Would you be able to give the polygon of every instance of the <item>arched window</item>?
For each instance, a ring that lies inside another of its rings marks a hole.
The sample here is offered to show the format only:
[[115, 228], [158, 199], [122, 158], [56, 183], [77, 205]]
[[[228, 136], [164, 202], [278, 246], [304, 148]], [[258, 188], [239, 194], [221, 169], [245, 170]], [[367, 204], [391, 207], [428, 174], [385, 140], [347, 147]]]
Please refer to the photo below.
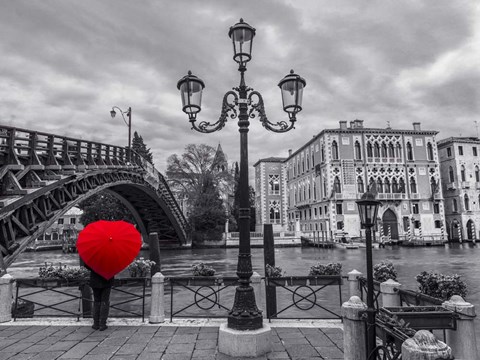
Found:
[[306, 159], [307, 165], [307, 169], [311, 168], [310, 167], [310, 159], [308, 154], [307, 153]]
[[325, 178], [323, 180], [323, 197], [326, 197], [327, 191], [327, 182]]
[[388, 178], [386, 178], [384, 184], [384, 192], [387, 193], [391, 193], [390, 182]]
[[410, 192], [413, 193], [417, 193], [417, 188], [415, 179], [412, 177], [410, 180]]
[[357, 179], [357, 192], [359, 193], [363, 193], [365, 192], [364, 188], [364, 184], [362, 178], [359, 176]]
[[455, 180], [453, 168], [450, 165], [449, 170], [449, 179], [450, 183], [453, 183]]
[[430, 185], [432, 194], [433, 196], [437, 191], [437, 183], [434, 177], [431, 177]]
[[413, 151], [412, 146], [410, 142], [407, 142], [406, 149], [407, 147], [407, 160], [413, 160]]
[[332, 143], [332, 158], [333, 160], [337, 160], [339, 159], [338, 152], [338, 145], [336, 141], [334, 140]]
[[272, 224], [279, 223], [280, 221], [280, 204], [278, 201], [274, 200], [273, 201], [271, 200], [269, 205], [270, 209], [270, 223], [274, 223]]
[[311, 156], [312, 168], [315, 166], [314, 157], [314, 153], [312, 152]]
[[354, 148], [355, 147], [354, 151], [355, 149], [355, 159], [357, 160], [361, 160], [362, 158], [361, 154], [361, 150], [360, 143], [357, 141], [356, 140]]
[[429, 143], [431, 142], [427, 143], [427, 159], [429, 160], [433, 160], [433, 147], [431, 143]]
[[317, 197], [317, 191], [316, 182], [314, 182], [313, 185], [313, 195], [315, 201]]
[[380, 147], [378, 143], [375, 143], [374, 146], [374, 156], [375, 158], [379, 158], [380, 156]]
[[475, 176], [476, 182], [480, 182], [480, 171], [478, 166], [475, 166]]
[[388, 147], [389, 157], [391, 158], [395, 158], [395, 152], [393, 143], [390, 143]]
[[464, 182], [466, 181], [466, 175], [465, 168], [462, 164], [461, 169], [461, 181]]
[[465, 210], [468, 211], [470, 210], [469, 202], [469, 198], [467, 194], [464, 195], [464, 200]]
[[373, 157], [373, 150], [372, 145], [369, 141], [367, 144], [367, 157], [371, 157], [369, 158]]
[[396, 148], [396, 153], [395, 157], [398, 159], [401, 159], [402, 158], [401, 153], [401, 147], [400, 143], [397, 143]]
[[325, 161], [325, 156], [324, 147], [322, 144], [321, 149], [321, 160], [322, 162]]
[[381, 148], [381, 152], [382, 158], [387, 158], [387, 145], [384, 143], [382, 143]]
[[405, 193], [405, 183], [403, 178], [400, 178], [399, 183], [399, 192], [401, 193]]
[[381, 178], [378, 178], [376, 184], [378, 193], [381, 193], [385, 192], [383, 190], [383, 183]]
[[334, 192], [337, 193], [341, 193], [341, 189], [340, 180], [338, 176], [336, 176], [334, 180]]
[[392, 193], [397, 193], [399, 192], [397, 180], [395, 177], [392, 181]]
[[454, 199], [451, 200], [453, 200], [452, 203], [453, 212], [458, 212], [458, 208], [457, 201], [454, 197]]

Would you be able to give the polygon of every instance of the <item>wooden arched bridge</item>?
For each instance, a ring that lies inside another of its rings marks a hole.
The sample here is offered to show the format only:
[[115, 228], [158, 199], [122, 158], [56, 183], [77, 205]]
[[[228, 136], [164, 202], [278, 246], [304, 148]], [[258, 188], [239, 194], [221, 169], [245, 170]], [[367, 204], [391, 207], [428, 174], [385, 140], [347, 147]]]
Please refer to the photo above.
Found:
[[0, 125], [0, 267], [4, 269], [9, 266], [31, 241], [41, 234], [70, 208], [92, 195], [103, 190], [108, 191], [121, 200], [132, 213], [144, 240], [152, 232], [158, 233], [161, 247], [182, 246], [190, 246], [187, 222], [164, 178], [153, 166], [132, 150], [130, 160], [127, 149], [121, 147]]

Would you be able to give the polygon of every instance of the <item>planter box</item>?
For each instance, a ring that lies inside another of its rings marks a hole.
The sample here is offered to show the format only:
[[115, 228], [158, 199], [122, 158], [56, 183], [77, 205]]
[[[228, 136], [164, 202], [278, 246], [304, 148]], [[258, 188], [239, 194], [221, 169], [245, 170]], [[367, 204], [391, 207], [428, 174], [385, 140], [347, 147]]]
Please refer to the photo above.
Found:
[[376, 322], [376, 332], [377, 336], [381, 339], [384, 345], [390, 344], [394, 344], [397, 351], [400, 351], [403, 342], [410, 337], [400, 329], [389, 325], [384, 322], [377, 319]]
[[172, 277], [168, 279], [176, 285], [185, 286], [225, 286], [236, 285], [238, 281], [238, 277], [232, 277], [210, 276], [194, 276], [190, 277]]
[[286, 277], [266, 278], [268, 286], [312, 286], [335, 285], [342, 285], [343, 281], [341, 275], [326, 275], [322, 276], [298, 276]]
[[449, 329], [456, 330], [456, 317], [453, 312], [439, 306], [414, 306], [412, 307], [392, 307], [382, 308], [379, 310], [389, 317], [395, 316], [399, 319], [402, 319], [409, 324], [409, 327], [417, 330], [422, 329], [428, 330], [439, 329]]

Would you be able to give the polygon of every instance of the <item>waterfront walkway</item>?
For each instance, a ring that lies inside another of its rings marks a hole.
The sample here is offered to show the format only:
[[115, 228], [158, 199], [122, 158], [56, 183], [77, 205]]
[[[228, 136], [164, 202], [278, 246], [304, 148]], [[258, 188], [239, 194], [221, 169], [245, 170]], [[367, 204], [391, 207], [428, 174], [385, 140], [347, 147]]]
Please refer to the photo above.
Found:
[[[142, 359], [184, 360], [188, 359], [201, 360], [223, 360], [238, 359], [218, 352], [218, 332], [221, 321], [195, 321], [183, 320], [172, 323], [166, 322], [160, 326], [131, 320], [113, 320], [109, 324], [109, 328], [102, 332], [91, 329], [91, 321], [86, 320], [74, 321], [31, 321], [25, 320], [0, 324], [0, 360], [9, 359], [46, 359], [51, 360], [58, 359], [125, 360]], [[272, 352], [254, 359], [343, 359], [343, 331], [340, 321], [316, 321], [288, 322], [271, 323], [272, 331]]]

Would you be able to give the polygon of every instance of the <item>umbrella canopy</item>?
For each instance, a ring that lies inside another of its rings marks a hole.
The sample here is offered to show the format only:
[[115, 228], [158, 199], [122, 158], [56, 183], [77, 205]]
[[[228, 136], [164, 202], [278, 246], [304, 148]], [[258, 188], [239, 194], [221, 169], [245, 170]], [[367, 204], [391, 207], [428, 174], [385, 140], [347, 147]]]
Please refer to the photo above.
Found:
[[140, 234], [132, 224], [124, 221], [113, 221], [99, 220], [86, 226], [79, 234], [76, 246], [80, 257], [90, 268], [103, 277], [108, 280], [128, 266], [135, 258], [139, 253], [142, 243]]

